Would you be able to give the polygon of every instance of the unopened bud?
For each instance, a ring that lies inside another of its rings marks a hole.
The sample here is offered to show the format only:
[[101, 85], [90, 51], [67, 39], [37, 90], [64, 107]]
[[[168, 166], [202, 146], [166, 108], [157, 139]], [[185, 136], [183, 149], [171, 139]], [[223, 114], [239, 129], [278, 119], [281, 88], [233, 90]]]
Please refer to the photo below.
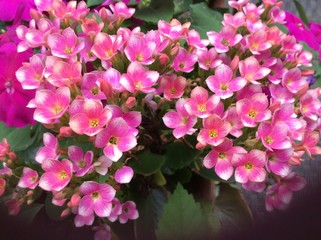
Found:
[[132, 108], [136, 105], [137, 101], [136, 103], [136, 98], [134, 97], [130, 97], [126, 100], [126, 104], [125, 102], [127, 108], [131, 109]]
[[163, 53], [161, 53], [159, 57], [159, 61], [161, 65], [165, 65], [169, 62], [169, 58], [168, 55], [167, 55]]
[[71, 212], [69, 208], [68, 208], [64, 210], [63, 210], [60, 216], [63, 218], [64, 217], [68, 216]]

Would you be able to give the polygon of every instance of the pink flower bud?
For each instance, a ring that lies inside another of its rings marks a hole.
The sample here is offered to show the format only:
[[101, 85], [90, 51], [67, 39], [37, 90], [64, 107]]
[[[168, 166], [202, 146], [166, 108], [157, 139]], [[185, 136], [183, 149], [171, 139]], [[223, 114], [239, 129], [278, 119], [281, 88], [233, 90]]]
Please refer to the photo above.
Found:
[[161, 53], [159, 57], [159, 61], [161, 65], [166, 65], [168, 63], [169, 59], [168, 55], [167, 55], [163, 53]]
[[136, 105], [136, 101], [135, 97], [129, 97], [126, 101], [126, 107], [130, 109], [132, 108]]

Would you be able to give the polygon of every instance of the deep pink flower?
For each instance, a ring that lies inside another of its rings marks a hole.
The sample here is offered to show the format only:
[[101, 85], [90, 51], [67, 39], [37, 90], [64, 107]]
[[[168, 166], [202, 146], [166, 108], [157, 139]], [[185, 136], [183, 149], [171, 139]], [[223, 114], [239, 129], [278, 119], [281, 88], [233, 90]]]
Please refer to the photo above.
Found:
[[[30, 14], [30, 10], [35, 7], [34, 1], [32, 0], [16, 0], [12, 1], [0, 1], [0, 21], [11, 21], [15, 20], [18, 21], [23, 20], [28, 21], [31, 19]], [[20, 18], [16, 19], [17, 15]]]
[[109, 216], [108, 215], [108, 220], [112, 222], [115, 222], [118, 218], [118, 217], [122, 212], [122, 205], [118, 199], [116, 198], [114, 198], [112, 202], [113, 206], [113, 207]]
[[222, 60], [218, 58], [218, 55], [214, 47], [213, 47], [208, 50], [207, 48], [203, 49], [198, 49], [196, 52], [197, 58], [198, 56], [198, 61], [199, 67], [205, 70], [207, 70], [215, 68], [221, 64], [222, 62]]
[[234, 92], [238, 91], [244, 87], [246, 85], [247, 81], [246, 79], [240, 77], [234, 78], [232, 80], [233, 74], [232, 69], [228, 66], [224, 64], [221, 64], [216, 68], [215, 73], [213, 76], [209, 76], [206, 80], [207, 85], [212, 92], [213, 92], [222, 99], [225, 99], [230, 97], [233, 96]]
[[17, 53], [16, 44], [8, 42], [0, 46], [0, 100], [1, 104], [0, 109], [0, 120], [10, 127], [23, 127], [27, 125], [36, 123], [32, 117], [34, 110], [26, 107], [28, 103], [34, 96], [35, 92], [22, 89], [21, 84], [16, 78], [15, 73], [17, 69], [21, 67], [23, 62], [27, 61], [32, 54], [33, 53], [29, 51], [22, 53]]
[[217, 146], [221, 144], [224, 140], [227, 135], [230, 131], [231, 127], [230, 123], [224, 121], [218, 116], [214, 114], [213, 114], [203, 120], [203, 126], [204, 128], [200, 130], [200, 132], [197, 137], [197, 139], [201, 144], [205, 146], [208, 144], [212, 146]]
[[96, 55], [99, 59], [104, 60], [109, 60], [116, 55], [117, 51], [121, 48], [123, 43], [122, 38], [119, 34], [118, 36], [110, 35], [109, 35], [105, 33], [101, 32], [96, 35], [92, 49], [92, 53]]
[[255, 182], [262, 182], [265, 180], [266, 176], [266, 172], [264, 169], [264, 167], [266, 163], [266, 153], [262, 151], [254, 149], [247, 153], [235, 153], [232, 158], [232, 164], [236, 167], [235, 174], [235, 180], [240, 183], [247, 183], [248, 181]]
[[205, 39], [201, 39], [199, 34], [196, 30], [192, 29], [193, 30], [188, 31], [186, 38], [186, 40], [188, 45], [198, 49], [203, 49], [209, 44], [209, 40]]
[[239, 69], [241, 77], [245, 78], [248, 81], [254, 84], [259, 84], [261, 83], [256, 80], [260, 80], [267, 76], [271, 71], [269, 68], [263, 67], [260, 66], [258, 60], [253, 56], [251, 56], [242, 61], [239, 62]]
[[106, 95], [102, 91], [100, 85], [100, 81], [103, 76], [102, 77], [103, 74], [99, 72], [98, 73], [94, 72], [88, 72], [90, 73], [85, 73], [82, 80], [81, 88], [81, 92], [85, 99], [86, 98], [91, 99], [95, 99], [99, 100], [106, 99]]
[[135, 8], [129, 8], [125, 3], [121, 2], [118, 2], [114, 4], [116, 5], [110, 4], [109, 6], [112, 11], [113, 12], [116, 19], [124, 20], [127, 19], [131, 18], [134, 14], [135, 12]]
[[47, 132], [43, 134], [43, 140], [44, 146], [39, 149], [36, 154], [35, 159], [37, 162], [41, 164], [44, 160], [48, 158], [51, 159], [58, 159], [59, 155], [58, 148], [59, 150], [59, 144], [57, 138], [52, 134], [48, 132]]
[[233, 15], [231, 14], [225, 13], [223, 17], [224, 17], [224, 19], [222, 23], [224, 26], [229, 25], [237, 29], [242, 26], [244, 25], [245, 21], [245, 16], [243, 12], [238, 12]]
[[191, 72], [194, 68], [194, 64], [195, 64], [197, 60], [197, 56], [193, 53], [189, 53], [183, 48], [179, 48], [179, 52], [178, 53], [174, 59], [173, 63], [173, 67], [176, 72], [187, 72], [187, 73]]
[[182, 35], [184, 31], [184, 28], [178, 20], [174, 19], [169, 23], [167, 23], [167, 22], [163, 20], [159, 20], [158, 23], [158, 29], [161, 34], [167, 38], [173, 41], [176, 41], [183, 37], [182, 36]]
[[299, 119], [294, 116], [296, 116], [294, 112], [294, 105], [289, 103], [284, 103], [275, 111], [274, 111], [272, 119], [272, 124], [274, 124], [277, 122], [281, 122], [286, 124], [290, 132], [291, 131], [295, 131], [303, 127], [302, 124], [302, 123]]
[[51, 159], [45, 159], [42, 164], [42, 168], [45, 172], [41, 177], [39, 181], [39, 187], [47, 191], [59, 191], [66, 187], [70, 181], [72, 176], [72, 170], [73, 172], [72, 164], [68, 159], [62, 159], [61, 163], [59, 160]]
[[130, 220], [134, 220], [138, 218], [139, 216], [139, 214], [136, 208], [136, 204], [132, 201], [127, 201], [123, 204], [122, 205], [122, 212], [119, 216], [119, 222], [123, 224], [127, 222], [130, 218]]
[[310, 119], [315, 121], [319, 118], [320, 114], [321, 102], [316, 94], [314, 94], [313, 90], [310, 90], [300, 97], [300, 111], [302, 115]]
[[136, 62], [132, 62], [128, 67], [127, 69], [127, 73], [122, 75], [120, 81], [120, 82], [128, 91], [133, 93], [139, 91], [146, 93], [149, 93], [154, 91], [156, 89], [152, 88], [156, 83], [159, 77], [159, 73], [156, 71], [146, 71], [146, 70], [140, 63]]
[[266, 166], [268, 171], [276, 174], [282, 177], [286, 176], [290, 173], [291, 169], [289, 162], [290, 158], [292, 157], [294, 152], [293, 148], [289, 148], [280, 150], [275, 149], [267, 152], [267, 156], [268, 160]]
[[96, 182], [92, 181], [87, 181], [82, 183], [79, 189], [80, 193], [84, 195], [80, 201], [78, 211], [79, 215], [85, 216], [89, 216], [94, 212], [100, 217], [108, 217], [111, 211], [112, 207], [112, 201], [115, 196], [116, 190], [108, 184], [104, 183], [105, 184], [100, 184]]
[[317, 131], [312, 131], [310, 132], [306, 131], [303, 137], [302, 143], [301, 144], [309, 156], [312, 157], [312, 155], [320, 155], [321, 153], [321, 147], [319, 146], [318, 145], [320, 141], [320, 133]]
[[[100, 100], [88, 99], [82, 101], [75, 101], [71, 104], [70, 109], [71, 112], [78, 112], [71, 115], [69, 124], [72, 130], [78, 134], [84, 134], [89, 136], [93, 136], [99, 133], [103, 128], [110, 120], [112, 116], [111, 112], [108, 108], [104, 108]], [[73, 109], [77, 108], [77, 110]]]
[[176, 112], [174, 111], [170, 111], [164, 115], [163, 120], [165, 125], [170, 128], [174, 128], [173, 133], [174, 137], [178, 139], [188, 134], [190, 135], [196, 131], [197, 130], [192, 127], [196, 124], [197, 120], [197, 117], [191, 115], [186, 111], [185, 107], [185, 103], [186, 103], [185, 99], [179, 99], [176, 103]]
[[132, 168], [128, 166], [124, 166], [116, 170], [115, 175], [115, 181], [121, 184], [129, 183], [133, 177], [134, 176], [134, 172]]
[[302, 77], [301, 70], [297, 67], [291, 69], [285, 74], [284, 75], [282, 79], [282, 85], [288, 89], [291, 93], [296, 93], [302, 88], [306, 85], [309, 85], [304, 77]]
[[257, 123], [271, 118], [271, 111], [267, 109], [269, 103], [267, 98], [265, 94], [263, 93], [256, 93], [250, 98], [246, 98], [236, 102], [236, 110], [238, 115], [240, 116], [244, 126], [249, 127], [254, 127], [258, 124]]
[[38, 178], [38, 172], [28, 167], [24, 167], [23, 170], [23, 172], [21, 178], [20, 178], [18, 183], [18, 187], [25, 188], [33, 189], [37, 186], [39, 181]]
[[80, 62], [69, 63], [62, 61], [56, 61], [53, 66], [53, 71], [52, 73], [47, 79], [48, 82], [57, 87], [69, 86], [77, 83], [81, 81], [82, 77], [81, 75], [81, 71], [82, 67]]
[[229, 107], [225, 112], [223, 119], [225, 121], [230, 123], [231, 127], [230, 134], [237, 138], [241, 136], [243, 134], [242, 130], [241, 130], [244, 126], [238, 114], [237, 115], [236, 107]]
[[137, 141], [135, 136], [132, 132], [130, 128], [124, 119], [120, 117], [112, 119], [109, 123], [107, 128], [104, 129], [97, 135], [95, 143], [96, 147], [100, 148], [104, 148], [104, 152], [105, 156], [109, 158], [113, 161], [117, 161], [120, 159], [124, 152], [128, 151], [137, 145]]
[[186, 78], [179, 76], [178, 77], [174, 74], [170, 75], [166, 75], [161, 77], [160, 84], [163, 91], [164, 97], [166, 99], [169, 101], [170, 101], [174, 98], [181, 98], [184, 93], [184, 92], [186, 85]]
[[261, 52], [266, 50], [272, 47], [272, 44], [266, 40], [267, 36], [266, 31], [262, 29], [263, 30], [256, 31], [256, 32], [249, 35], [245, 38], [247, 46], [252, 53], [255, 54], [260, 54]]
[[84, 155], [82, 148], [73, 145], [68, 147], [68, 155], [70, 159], [73, 163], [73, 171], [76, 172], [75, 176], [80, 177], [81, 177], [88, 173], [92, 166], [94, 155], [92, 151], [87, 151]]

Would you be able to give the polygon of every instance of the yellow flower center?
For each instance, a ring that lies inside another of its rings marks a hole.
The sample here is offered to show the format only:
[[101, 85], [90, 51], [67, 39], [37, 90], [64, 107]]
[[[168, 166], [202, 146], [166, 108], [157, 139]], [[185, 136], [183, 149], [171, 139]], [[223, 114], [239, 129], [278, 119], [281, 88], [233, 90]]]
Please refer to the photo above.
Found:
[[61, 171], [59, 174], [59, 179], [61, 180], [65, 180], [68, 176], [66, 172], [65, 171]]
[[210, 138], [214, 138], [217, 137], [217, 131], [215, 130], [210, 130], [209, 132], [209, 136]]
[[95, 119], [93, 120], [91, 120], [90, 125], [92, 127], [97, 127], [99, 125], [99, 121]]
[[171, 94], [175, 94], [176, 93], [176, 89], [175, 88], [171, 88], [170, 91]]
[[220, 89], [224, 91], [228, 90], [228, 88], [227, 84], [221, 84], [220, 88], [222, 88]]
[[257, 114], [256, 111], [252, 110], [251, 110], [248, 112], [248, 116], [251, 118], [255, 118]]
[[93, 199], [95, 199], [99, 198], [99, 193], [97, 192], [93, 192], [91, 195]]
[[220, 159], [224, 159], [226, 157], [226, 153], [222, 152], [220, 152], [218, 156]]
[[114, 145], [118, 144], [117, 143], [117, 138], [115, 137], [111, 137], [109, 141], [109, 143], [113, 144]]
[[204, 105], [199, 105], [198, 107], [198, 111], [202, 112], [206, 111], [206, 106]]
[[269, 145], [273, 143], [273, 139], [269, 136], [265, 138], [266, 143], [269, 144]]
[[249, 162], [245, 164], [245, 168], [248, 169], [248, 170], [253, 168], [253, 164]]

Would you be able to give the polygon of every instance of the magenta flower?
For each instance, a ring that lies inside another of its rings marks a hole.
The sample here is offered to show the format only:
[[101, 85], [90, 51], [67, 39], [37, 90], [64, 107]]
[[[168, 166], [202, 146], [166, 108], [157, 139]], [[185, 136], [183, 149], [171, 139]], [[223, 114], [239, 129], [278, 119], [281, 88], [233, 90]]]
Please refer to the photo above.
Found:
[[263, 93], [256, 93], [250, 98], [246, 98], [236, 102], [236, 110], [238, 115], [240, 116], [244, 126], [249, 127], [255, 127], [259, 121], [260, 122], [267, 120], [271, 118], [271, 111], [267, 109], [269, 104], [268, 100], [265, 94]]
[[256, 80], [260, 80], [267, 76], [271, 71], [269, 68], [263, 67], [260, 66], [258, 60], [253, 56], [251, 56], [242, 61], [239, 62], [239, 69], [241, 77], [245, 78], [248, 81], [254, 84], [261, 84]]
[[221, 108], [222, 103], [220, 102], [220, 98], [217, 96], [213, 95], [210, 97], [208, 97], [208, 92], [205, 88], [201, 87], [195, 87], [191, 92], [191, 98], [186, 100], [185, 107], [187, 112], [191, 115], [197, 116], [197, 117], [201, 118], [205, 118], [209, 116], [213, 113], [218, 109]]
[[0, 62], [1, 60], [0, 69], [0, 100], [1, 104], [0, 109], [0, 120], [10, 127], [23, 127], [27, 125], [31, 125], [35, 124], [33, 117], [34, 110], [26, 107], [28, 103], [34, 96], [35, 92], [23, 90], [19, 81], [17, 81], [15, 74], [16, 70], [21, 67], [23, 62], [27, 61], [32, 54], [32, 53], [28, 51], [23, 53], [17, 53], [15, 44], [10, 42], [4, 44], [0, 46]]
[[186, 78], [179, 76], [178, 77], [174, 74], [170, 75], [166, 75], [162, 77], [161, 78], [160, 83], [161, 87], [163, 90], [164, 98], [170, 101], [174, 98], [180, 98], [184, 94], [184, 90], [186, 86]]
[[68, 149], [68, 155], [70, 159], [73, 163], [73, 171], [76, 172], [75, 176], [80, 177], [81, 177], [87, 174], [91, 168], [94, 156], [94, 155], [92, 151], [88, 151], [84, 154], [83, 149], [77, 146], [69, 146]]
[[119, 118], [114, 118], [109, 122], [108, 127], [104, 129], [97, 135], [95, 143], [96, 147], [100, 148], [104, 148], [104, 152], [105, 156], [109, 158], [113, 161], [118, 161], [121, 157], [124, 152], [128, 151], [137, 145], [137, 141], [130, 128], [126, 122], [123, 118], [117, 117]]
[[272, 44], [266, 40], [267, 36], [266, 31], [262, 29], [257, 31], [256, 32], [249, 35], [245, 38], [247, 46], [252, 53], [255, 54], [260, 54], [261, 52], [266, 50], [272, 47]]
[[112, 207], [112, 201], [116, 193], [115, 189], [108, 184], [100, 184], [96, 182], [92, 181], [87, 181], [82, 183], [79, 189], [80, 193], [84, 195], [80, 201], [78, 211], [79, 215], [84, 216], [89, 216], [94, 212], [100, 217], [108, 217], [111, 211]]
[[62, 87], [54, 91], [47, 89], [40, 90], [36, 92], [36, 97], [35, 95], [34, 103], [36, 107], [34, 114], [34, 119], [39, 122], [45, 124], [54, 122], [62, 116], [66, 111], [69, 106], [71, 96], [70, 95], [70, 91], [68, 87]]
[[218, 116], [214, 114], [213, 114], [203, 120], [203, 126], [204, 128], [200, 130], [200, 132], [197, 137], [197, 139], [201, 144], [205, 146], [208, 144], [212, 146], [217, 146], [221, 144], [225, 139], [225, 138], [230, 131], [231, 127], [230, 123], [224, 121]]
[[85, 45], [83, 41], [80, 41], [72, 28], [69, 27], [65, 29], [60, 33], [54, 33], [49, 35], [47, 41], [47, 43], [51, 50], [52, 55], [62, 58], [70, 58], [74, 56], [80, 52], [84, 47]]
[[173, 61], [173, 67], [176, 72], [184, 72], [188, 73], [192, 71], [194, 68], [194, 64], [195, 64], [197, 60], [197, 56], [193, 53], [189, 53], [183, 48], [179, 48], [179, 51]]
[[47, 191], [59, 191], [66, 187], [70, 181], [72, 176], [72, 170], [73, 172], [72, 164], [69, 160], [65, 159], [64, 159], [60, 162], [59, 160], [51, 159], [47, 159], [41, 164], [42, 168], [45, 172], [41, 177], [39, 181], [39, 187]]
[[[14, 21], [12, 20], [20, 21], [20, 19], [27, 21], [31, 20], [30, 14], [30, 10], [36, 7], [33, 0], [15, 0], [8, 2], [4, 1], [0, 1], [0, 21]], [[19, 17], [18, 19], [16, 18]]]
[[132, 168], [128, 166], [124, 166], [120, 168], [115, 172], [115, 181], [121, 184], [129, 183], [133, 177], [134, 176], [134, 172]]
[[111, 112], [108, 108], [104, 108], [100, 100], [88, 99], [82, 101], [75, 101], [71, 104], [70, 109], [71, 112], [76, 112], [75, 114], [71, 114], [71, 116], [69, 124], [72, 130], [78, 134], [82, 135], [83, 134], [90, 136], [93, 136], [97, 134], [102, 131], [104, 126], [109, 122], [112, 116]]
[[259, 126], [257, 134], [257, 137], [260, 138], [264, 146], [271, 151], [273, 151], [273, 149], [284, 149], [289, 148], [292, 146], [291, 142], [288, 138], [287, 133], [288, 133], [288, 129], [285, 123], [279, 121], [279, 122], [276, 123], [272, 125], [270, 122], [262, 122]]
[[146, 71], [146, 70], [140, 63], [136, 62], [132, 62], [128, 67], [127, 69], [127, 73], [122, 75], [120, 81], [121, 85], [125, 88], [130, 92], [133, 93], [139, 91], [146, 93], [150, 93], [154, 91], [155, 89], [151, 86], [155, 85], [159, 77], [159, 73], [156, 71]]
[[53, 66], [53, 71], [52, 73], [47, 79], [48, 82], [57, 87], [69, 86], [77, 83], [81, 81], [81, 71], [82, 67], [80, 62], [69, 63], [62, 61], [56, 61]]
[[115, 36], [106, 34], [106, 33], [101, 32], [96, 35], [92, 49], [92, 53], [102, 60], [110, 60], [117, 52], [122, 46], [123, 42], [121, 36]]
[[131, 36], [124, 51], [126, 55], [126, 56], [131, 62], [135, 62], [136, 61], [141, 63], [142, 64], [148, 65], [154, 62], [153, 53], [156, 47], [156, 45], [154, 42], [148, 41], [146, 39], [142, 37], [137, 35], [132, 35], [134, 36]]
[[19, 179], [18, 186], [22, 188], [26, 188], [33, 189], [37, 186], [39, 181], [38, 179], [38, 175], [37, 171], [34, 170], [30, 168], [24, 166], [23, 171], [21, 178]]
[[178, 139], [188, 134], [190, 135], [196, 131], [197, 130], [192, 127], [196, 124], [197, 120], [197, 117], [191, 115], [186, 111], [185, 107], [185, 103], [186, 103], [185, 99], [179, 99], [176, 103], [176, 113], [175, 111], [171, 111], [165, 114], [163, 118], [164, 123], [167, 127], [172, 128], [174, 128], [173, 133], [174, 137]]
[[242, 35], [237, 33], [235, 28], [229, 25], [225, 25], [219, 33], [212, 31], [207, 32], [208, 38], [210, 42], [215, 48], [218, 53], [224, 53], [229, 51], [229, 48], [234, 46], [239, 43], [242, 39]]
[[289, 148], [285, 149], [279, 150], [276, 149], [267, 152], [267, 156], [268, 160], [266, 166], [268, 171], [276, 174], [282, 177], [286, 176], [290, 173], [291, 169], [289, 162], [290, 158], [292, 157], [294, 152], [293, 148]]
[[125, 224], [130, 218], [130, 220], [134, 220], [138, 218], [139, 216], [139, 214], [136, 208], [136, 204], [132, 201], [128, 201], [123, 204], [122, 205], [122, 212], [119, 216], [119, 222], [123, 224]]
[[59, 155], [58, 148], [59, 150], [59, 144], [57, 138], [52, 134], [48, 132], [47, 132], [43, 134], [43, 140], [44, 146], [39, 149], [36, 154], [35, 159], [38, 163], [42, 164], [45, 159], [58, 159]]
[[274, 208], [282, 210], [286, 209], [288, 205], [292, 199], [294, 191], [298, 191], [302, 189], [306, 185], [306, 181], [303, 177], [297, 176], [297, 173], [291, 172], [291, 173], [287, 175], [287, 176], [280, 179], [280, 182], [277, 183], [268, 187], [266, 191], [266, 197], [265, 206], [267, 211], [272, 211]]
[[199, 67], [205, 70], [207, 70], [215, 68], [221, 64], [222, 62], [222, 60], [218, 58], [218, 55], [214, 47], [213, 47], [209, 49], [209, 50], [205, 48], [206, 49], [198, 49], [196, 52], [197, 58], [198, 56], [198, 61]]
[[221, 64], [216, 68], [215, 73], [213, 76], [209, 76], [206, 80], [207, 85], [212, 92], [213, 92], [222, 99], [225, 99], [233, 96], [234, 92], [238, 91], [244, 87], [247, 83], [246, 79], [239, 77], [232, 79], [233, 75], [232, 69], [228, 66], [224, 64]]
[[234, 153], [246, 153], [246, 150], [241, 147], [237, 146], [234, 147], [233, 144], [232, 140], [226, 138], [221, 144], [217, 146], [212, 148], [212, 150], [204, 157], [203, 164], [206, 168], [213, 168], [215, 165], [215, 171], [218, 176], [224, 180], [228, 180], [233, 174], [234, 169], [231, 163], [232, 157]]
[[235, 180], [240, 183], [247, 183], [248, 181], [255, 182], [262, 182], [265, 180], [266, 176], [266, 172], [264, 169], [264, 167], [266, 163], [266, 153], [262, 151], [254, 149], [247, 153], [235, 153], [232, 158], [232, 164], [236, 167], [235, 174]]

